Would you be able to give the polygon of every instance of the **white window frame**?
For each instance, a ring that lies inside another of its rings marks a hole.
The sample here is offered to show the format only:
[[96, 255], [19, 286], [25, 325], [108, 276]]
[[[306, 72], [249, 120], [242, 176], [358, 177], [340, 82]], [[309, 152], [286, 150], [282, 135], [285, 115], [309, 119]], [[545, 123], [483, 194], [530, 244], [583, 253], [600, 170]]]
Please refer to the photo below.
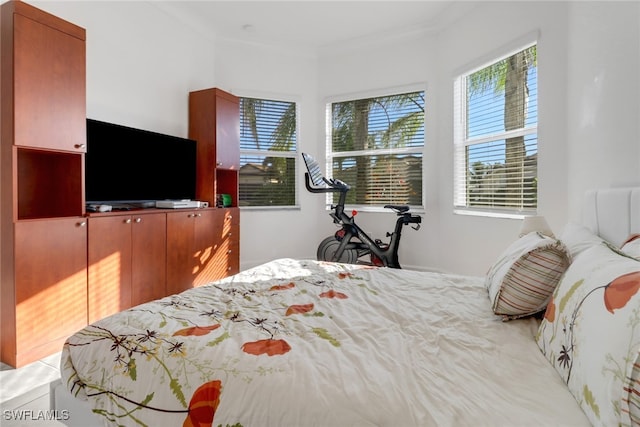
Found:
[[[390, 96], [404, 93], [417, 92], [424, 92], [425, 96], [425, 111], [424, 124], [425, 128], [423, 145], [419, 147], [411, 147], [388, 150], [395, 153], [402, 154], [420, 154], [422, 157], [422, 168], [421, 172], [422, 186], [422, 193], [421, 195], [422, 205], [416, 206], [410, 206], [412, 211], [419, 213], [425, 211], [425, 151], [427, 135], [427, 115], [426, 98], [428, 93], [426, 83], [418, 83], [403, 86], [399, 86], [369, 91], [338, 95], [325, 98], [325, 133], [326, 137], [325, 144], [325, 177], [332, 177], [332, 170], [333, 158], [340, 157], [369, 156], [380, 154], [381, 150], [365, 150], [342, 152], [332, 152], [332, 104], [370, 98]], [[365, 212], [390, 212], [381, 205], [347, 204], [347, 208]], [[326, 209], [330, 211], [332, 203], [332, 194], [326, 194]]]
[[240, 210], [266, 210], [270, 211], [285, 210], [300, 210], [300, 180], [299, 176], [300, 166], [300, 103], [298, 97], [279, 94], [250, 91], [245, 92], [241, 91], [235, 94], [240, 98], [250, 98], [271, 101], [289, 102], [295, 104], [296, 112], [296, 150], [287, 152], [264, 150], [244, 149], [240, 148], [240, 156], [260, 156], [269, 157], [292, 158], [295, 164], [294, 169], [294, 193], [295, 203], [292, 205], [270, 206], [265, 205], [261, 206], [240, 206]]
[[[487, 208], [475, 207], [466, 205], [467, 190], [466, 173], [466, 147], [471, 145], [484, 143], [513, 137], [526, 136], [538, 133], [538, 120], [534, 126], [528, 126], [520, 129], [493, 134], [480, 137], [466, 138], [467, 113], [466, 106], [466, 77], [482, 69], [509, 57], [525, 49], [538, 45], [538, 32], [519, 39], [500, 51], [493, 53], [479, 65], [469, 66], [463, 71], [456, 72], [453, 87], [454, 120], [453, 133], [454, 152], [453, 171], [453, 213], [461, 215], [467, 215], [519, 219], [536, 214], [539, 204], [539, 193], [535, 209], [513, 210], [515, 209]], [[539, 166], [535, 175], [539, 177]], [[539, 140], [536, 145], [539, 149]]]

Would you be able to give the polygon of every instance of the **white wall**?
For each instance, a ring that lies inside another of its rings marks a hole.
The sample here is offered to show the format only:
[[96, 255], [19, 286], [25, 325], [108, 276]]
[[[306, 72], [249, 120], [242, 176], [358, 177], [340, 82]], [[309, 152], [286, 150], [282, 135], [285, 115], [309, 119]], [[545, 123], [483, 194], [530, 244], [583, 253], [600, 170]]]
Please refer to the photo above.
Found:
[[[320, 98], [342, 93], [372, 90], [409, 82], [425, 81], [427, 88], [427, 131], [425, 151], [425, 221], [422, 231], [404, 233], [400, 259], [403, 264], [460, 273], [482, 275], [505, 247], [517, 238], [520, 220], [457, 215], [453, 213], [452, 93], [454, 77], [472, 67], [480, 65], [518, 45], [517, 40], [527, 40], [532, 33], [538, 35], [539, 117], [539, 209], [558, 235], [568, 220], [580, 220], [582, 194], [589, 188], [640, 183], [639, 86], [640, 65], [640, 4], [635, 2], [507, 2], [475, 2], [475, 8], [454, 25], [434, 35], [425, 35], [390, 46], [379, 46], [323, 57], [320, 66]], [[371, 232], [381, 234], [389, 222], [371, 214], [361, 214], [361, 223], [369, 224]]]
[[522, 43], [537, 39], [539, 132], [538, 137], [538, 211], [546, 217], [552, 228], [559, 233], [567, 218], [567, 181], [565, 165], [567, 160], [566, 137], [566, 38], [567, 4], [550, 2], [481, 2], [473, 12], [458, 23], [457, 27], [448, 29], [440, 34], [438, 41], [440, 71], [438, 89], [438, 123], [439, 169], [438, 178], [439, 204], [433, 208], [439, 216], [440, 232], [435, 243], [439, 248], [437, 263], [444, 270], [472, 274], [484, 274], [500, 253], [517, 237], [521, 221], [516, 219], [455, 215], [452, 210], [453, 200], [452, 167], [453, 79], [462, 72], [470, 70], [470, 67], [483, 65], [495, 57], [523, 47]]
[[[539, 208], [557, 234], [568, 219], [579, 219], [581, 194], [588, 188], [640, 183], [640, 63], [640, 2], [470, 2], [471, 11], [454, 26], [435, 33], [424, 32], [348, 49], [326, 50], [318, 57], [301, 52], [285, 52], [259, 46], [212, 39], [205, 33], [188, 27], [153, 2], [38, 2], [32, 4], [87, 28], [88, 116], [182, 136], [187, 135], [187, 93], [192, 90], [216, 86], [241, 96], [291, 97], [300, 102], [300, 149], [320, 156], [324, 151], [324, 103], [329, 97], [364, 93], [416, 83], [424, 84], [427, 91], [427, 138], [425, 150], [425, 223], [420, 231], [405, 230], [400, 255], [402, 265], [481, 275], [499, 254], [518, 235], [519, 220], [461, 216], [452, 214], [452, 79], [467, 66], [476, 65], [527, 34], [538, 32], [539, 86]], [[323, 196], [306, 192], [301, 181], [299, 192], [300, 210], [241, 212], [241, 264], [243, 268], [281, 256], [313, 257], [319, 240], [336, 230], [323, 207]], [[382, 237], [394, 220], [387, 214], [360, 213], [359, 222], [374, 235]]]
[[[452, 26], [435, 34], [427, 34], [385, 46], [378, 44], [367, 49], [324, 57], [320, 69], [320, 96], [369, 90], [419, 81], [426, 82], [427, 130], [424, 157], [425, 179], [425, 211], [423, 228], [417, 232], [408, 230], [403, 236], [400, 258], [402, 264], [470, 274], [483, 274], [497, 256], [517, 235], [520, 224], [519, 220], [455, 215], [452, 208], [453, 204], [453, 81], [458, 74], [480, 65], [521, 46], [513, 42], [529, 35], [538, 33], [540, 127], [539, 144], [540, 192], [540, 211], [547, 216], [553, 228], [566, 221], [566, 173], [557, 164], [566, 164], [565, 126], [566, 36], [566, 4], [528, 2], [478, 2], [465, 16]], [[369, 220], [373, 234], [382, 234], [389, 221], [378, 216]], [[375, 215], [362, 213], [363, 219]]]
[[640, 185], [640, 4], [636, 2], [571, 2], [570, 6], [568, 44], [567, 54], [569, 67], [567, 75], [569, 108], [568, 113], [568, 149], [571, 154], [568, 164], [568, 173], [570, 193], [570, 217], [580, 219], [580, 196], [588, 189], [615, 186]]

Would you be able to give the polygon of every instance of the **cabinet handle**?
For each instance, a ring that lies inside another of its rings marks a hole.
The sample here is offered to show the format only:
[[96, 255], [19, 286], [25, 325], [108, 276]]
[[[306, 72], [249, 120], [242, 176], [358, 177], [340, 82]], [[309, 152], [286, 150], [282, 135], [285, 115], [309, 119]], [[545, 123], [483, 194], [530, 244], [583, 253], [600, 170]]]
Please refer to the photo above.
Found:
[[227, 271], [231, 271], [232, 269], [233, 268], [229, 267], [228, 266]]
[[230, 214], [228, 217], [229, 220], [232, 220], [233, 218], [232, 214], [231, 216]]
[[201, 217], [203, 215], [201, 213], [197, 213], [196, 215], [197, 217]]
[[125, 225], [126, 224], [130, 224], [132, 222], [130, 218], [126, 218], [128, 219], [124, 220]]
[[231, 254], [232, 252], [232, 250], [228, 250], [227, 253], [227, 254]]
[[216, 161], [216, 166], [220, 167], [221, 165], [222, 167], [223, 163], [219, 161], [217, 163]]
[[86, 226], [87, 222], [86, 221], [82, 221], [78, 223], [77, 224], [78, 227], [82, 227]]
[[86, 144], [76, 144], [73, 146], [77, 149], [79, 149], [84, 150], [86, 148]]
[[136, 223], [139, 223], [143, 220], [139, 217], [137, 217], [135, 220]]

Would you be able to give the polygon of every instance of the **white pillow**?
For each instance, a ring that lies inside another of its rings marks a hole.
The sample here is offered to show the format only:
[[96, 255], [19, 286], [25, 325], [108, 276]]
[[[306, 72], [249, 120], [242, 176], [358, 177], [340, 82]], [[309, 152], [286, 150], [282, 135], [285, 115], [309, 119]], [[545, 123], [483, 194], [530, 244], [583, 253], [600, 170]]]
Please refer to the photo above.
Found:
[[560, 240], [565, 244], [573, 258], [583, 251], [588, 248], [602, 243], [603, 239], [586, 227], [580, 224], [573, 222], [568, 222], [560, 235]]
[[485, 280], [494, 313], [503, 316], [505, 320], [532, 315], [544, 310], [550, 298], [562, 275], [570, 264], [570, 257], [569, 252], [565, 245], [560, 241], [536, 232], [532, 232], [520, 238], [511, 244], [500, 256], [496, 262], [489, 270]]
[[625, 254], [635, 258], [640, 259], [640, 234], [632, 234], [623, 244], [621, 249]]

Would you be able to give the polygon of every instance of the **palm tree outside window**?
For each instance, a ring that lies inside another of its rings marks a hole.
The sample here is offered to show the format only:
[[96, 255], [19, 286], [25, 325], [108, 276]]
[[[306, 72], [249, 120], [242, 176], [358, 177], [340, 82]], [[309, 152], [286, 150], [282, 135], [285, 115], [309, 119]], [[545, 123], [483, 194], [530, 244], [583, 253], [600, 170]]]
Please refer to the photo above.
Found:
[[292, 207], [296, 205], [296, 163], [298, 154], [297, 149], [297, 121], [296, 102], [240, 97], [240, 159], [239, 182], [239, 206], [244, 207]]
[[454, 144], [455, 148], [454, 195], [455, 208], [462, 212], [524, 215], [535, 212], [537, 208], [538, 156], [537, 141], [537, 47], [533, 44], [519, 51], [457, 78], [454, 90]]
[[[368, 208], [375, 209], [388, 204], [407, 204], [414, 208], [423, 208], [422, 178], [423, 174], [423, 152], [425, 140], [425, 91], [415, 91], [332, 103], [327, 106], [327, 114], [330, 121], [327, 152], [328, 176], [339, 179], [351, 185], [351, 190], [347, 196], [347, 203], [364, 209]], [[329, 195], [328, 204], [337, 202], [337, 195]]]

